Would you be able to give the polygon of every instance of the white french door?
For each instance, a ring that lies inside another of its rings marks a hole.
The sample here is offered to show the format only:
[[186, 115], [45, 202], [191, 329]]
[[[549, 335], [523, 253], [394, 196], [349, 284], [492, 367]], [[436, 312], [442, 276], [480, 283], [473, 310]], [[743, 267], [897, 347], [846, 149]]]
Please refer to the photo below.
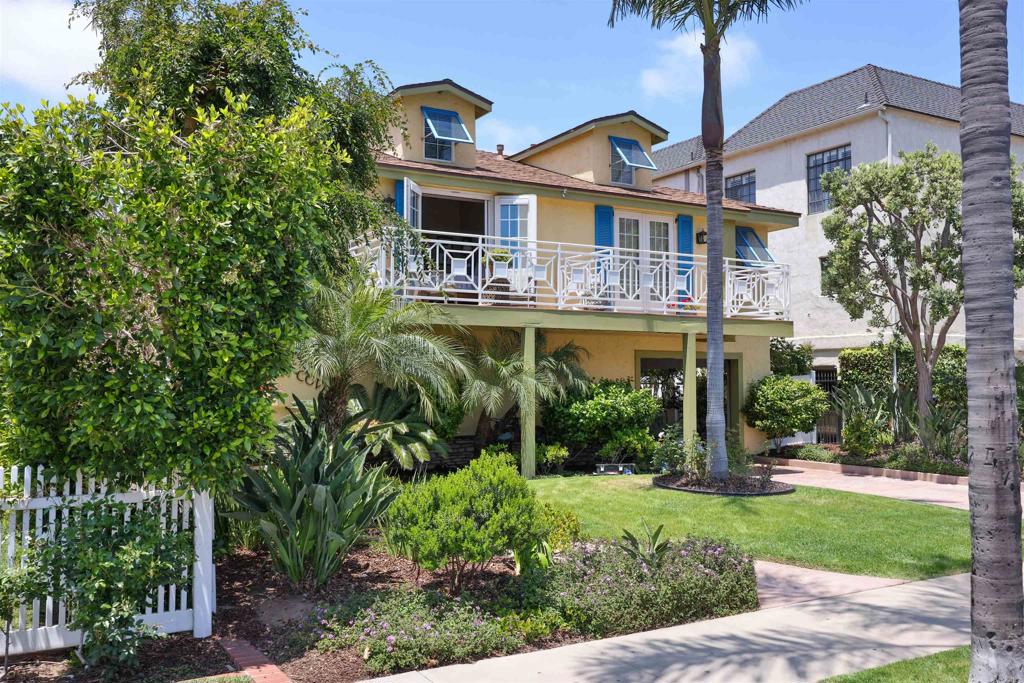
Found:
[[664, 299], [663, 293], [671, 284], [671, 263], [668, 254], [674, 250], [674, 241], [670, 221], [666, 218], [630, 213], [616, 213], [615, 237], [616, 257], [614, 270], [617, 274], [619, 283], [619, 306], [626, 308], [647, 308], [652, 300]]
[[422, 229], [422, 191], [419, 185], [406, 176], [403, 183], [403, 217], [410, 226], [417, 230]]

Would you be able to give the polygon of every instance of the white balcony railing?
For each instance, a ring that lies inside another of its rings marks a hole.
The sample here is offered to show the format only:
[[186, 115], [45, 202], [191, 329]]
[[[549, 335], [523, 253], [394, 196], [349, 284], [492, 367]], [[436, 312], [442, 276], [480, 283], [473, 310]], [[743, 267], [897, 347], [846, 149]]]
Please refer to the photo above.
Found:
[[[378, 285], [399, 289], [408, 300], [484, 305], [497, 305], [565, 310], [611, 311], [701, 316], [706, 314], [707, 278], [706, 257], [698, 255], [650, 251], [434, 231], [421, 231], [418, 238], [408, 236], [371, 240], [354, 250], [369, 266]], [[788, 265], [766, 262], [745, 262], [725, 258], [724, 316], [782, 321], [789, 318], [790, 294]]]

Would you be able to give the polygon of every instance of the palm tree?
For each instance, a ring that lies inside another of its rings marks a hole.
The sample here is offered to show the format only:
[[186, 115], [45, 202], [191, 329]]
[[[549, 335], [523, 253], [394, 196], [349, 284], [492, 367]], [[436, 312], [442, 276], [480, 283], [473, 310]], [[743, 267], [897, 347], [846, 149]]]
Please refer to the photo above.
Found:
[[[536, 401], [543, 402], [563, 399], [570, 393], [584, 389], [589, 383], [589, 378], [581, 366], [582, 359], [590, 354], [572, 340], [549, 351], [542, 331], [538, 330], [536, 336], [536, 366], [533, 375], [529, 373], [523, 361], [521, 332], [509, 329], [500, 329], [486, 342], [470, 340], [472, 370], [463, 387], [462, 398], [467, 410], [482, 410], [477, 424], [476, 437], [478, 445], [487, 445], [492, 435], [492, 422], [510, 407], [533, 406]], [[520, 419], [527, 419], [533, 415], [520, 414]], [[528, 400], [532, 395], [537, 401]]]
[[724, 410], [723, 267], [723, 216], [722, 212], [724, 125], [721, 85], [721, 44], [730, 28], [739, 21], [764, 19], [772, 8], [784, 10], [796, 7], [803, 0], [613, 0], [609, 25], [614, 26], [615, 21], [634, 15], [648, 19], [657, 30], [669, 24], [674, 30], [689, 30], [692, 26], [702, 29], [704, 39], [701, 47], [703, 58], [702, 140], [705, 150], [706, 169], [708, 290], [707, 295], [707, 431], [709, 472], [712, 479], [721, 480], [728, 476], [728, 463], [726, 451], [726, 426]]
[[969, 500], [972, 535], [972, 655], [970, 679], [973, 683], [1024, 680], [1024, 591], [1022, 587], [1020, 470], [1017, 455], [1017, 422], [1013, 338], [1013, 234], [1011, 212], [1010, 110], [1008, 90], [1007, 0], [960, 0], [961, 82], [962, 93], [960, 137], [964, 177], [962, 206], [964, 290], [967, 352]]
[[460, 330], [438, 306], [423, 302], [402, 303], [394, 291], [368, 284], [354, 273], [329, 284], [314, 282], [306, 306], [311, 333], [297, 347], [296, 356], [298, 365], [321, 385], [320, 403], [328, 433], [334, 435], [345, 421], [353, 386], [357, 381], [373, 379], [397, 389], [417, 392], [424, 418], [433, 419], [434, 401], [447, 402], [457, 400], [458, 381], [468, 373], [460, 345], [453, 337], [435, 331], [438, 325]]

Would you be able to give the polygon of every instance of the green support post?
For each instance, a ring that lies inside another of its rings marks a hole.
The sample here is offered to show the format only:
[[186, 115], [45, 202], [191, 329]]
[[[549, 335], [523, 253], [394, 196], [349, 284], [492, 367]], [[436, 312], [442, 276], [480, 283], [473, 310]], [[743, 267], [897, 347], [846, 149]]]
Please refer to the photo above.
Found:
[[694, 433], [698, 432], [697, 416], [696, 367], [696, 332], [683, 333], [683, 352], [684, 374], [682, 424], [684, 438], [689, 439]]
[[[536, 466], [536, 395], [530, 395], [527, 400], [527, 405], [520, 405], [521, 470], [523, 478], [530, 479], [535, 478]], [[535, 327], [523, 327], [523, 354], [524, 370], [530, 378], [535, 376], [535, 355], [536, 333]]]

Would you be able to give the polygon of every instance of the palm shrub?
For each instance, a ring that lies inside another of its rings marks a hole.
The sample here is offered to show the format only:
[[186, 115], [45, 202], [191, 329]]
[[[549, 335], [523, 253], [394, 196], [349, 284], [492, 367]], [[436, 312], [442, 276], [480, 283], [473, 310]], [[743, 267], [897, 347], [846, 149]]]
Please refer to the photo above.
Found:
[[367, 435], [389, 426], [364, 424], [355, 432], [343, 425], [341, 433], [333, 438], [327, 436], [325, 423], [315, 405], [312, 415], [300, 402], [296, 402], [296, 411], [291, 411], [293, 424], [281, 427], [272, 452], [266, 462], [246, 468], [246, 476], [235, 498], [243, 512], [235, 513], [241, 519], [258, 519], [259, 531], [269, 550], [275, 566], [296, 586], [308, 581], [315, 587], [322, 587], [338, 569], [346, 553], [368, 526], [384, 512], [398, 493], [387, 477], [383, 466], [367, 470], [364, 463], [371, 447], [366, 444]]
[[780, 449], [782, 439], [798, 432], [811, 430], [829, 407], [827, 394], [819, 387], [811, 383], [779, 375], [768, 375], [753, 383], [748, 391], [748, 396], [743, 411], [750, 426], [763, 432], [772, 440], [775, 452]]
[[349, 404], [350, 421], [349, 432], [358, 433], [365, 427], [377, 427], [363, 436], [372, 457], [390, 456], [401, 469], [413, 469], [415, 464], [429, 461], [432, 451], [442, 456], [447, 453], [447, 448], [424, 417], [418, 400], [415, 396], [377, 383], [374, 387], [371, 399], [362, 385], [353, 386], [353, 398]]
[[533, 546], [538, 537], [537, 505], [533, 491], [519, 473], [508, 455], [485, 453], [464, 468], [448, 475], [435, 477], [405, 486], [388, 511], [384, 528], [387, 545], [428, 571], [443, 569], [451, 593], [456, 594], [497, 555]]
[[312, 282], [305, 305], [310, 330], [308, 336], [297, 345], [296, 354], [298, 364], [324, 387], [319, 398], [329, 435], [336, 434], [348, 417], [349, 401], [358, 378], [372, 376], [392, 387], [418, 397], [424, 417], [434, 418], [435, 402], [449, 403], [456, 400], [459, 380], [468, 373], [461, 346], [455, 339], [435, 331], [435, 326], [441, 325], [458, 328], [439, 306], [425, 302], [402, 303], [396, 291], [367, 284], [364, 276], [359, 271], [339, 273], [331, 282]]

